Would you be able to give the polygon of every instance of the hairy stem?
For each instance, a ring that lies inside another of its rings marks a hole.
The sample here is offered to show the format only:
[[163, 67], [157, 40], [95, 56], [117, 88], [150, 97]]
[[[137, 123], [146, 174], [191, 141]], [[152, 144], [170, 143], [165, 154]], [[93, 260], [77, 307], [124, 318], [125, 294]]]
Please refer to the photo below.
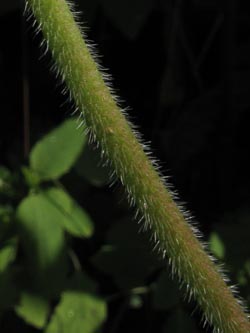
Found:
[[75, 21], [71, 6], [64, 0], [27, 0], [28, 9], [32, 12], [37, 23], [37, 27], [42, 30], [43, 35], [55, 61], [56, 67], [63, 80], [66, 84], [78, 110], [82, 114], [90, 136], [101, 148], [105, 159], [110, 163], [115, 173], [124, 185], [128, 194], [129, 199], [137, 208], [137, 216], [143, 219], [145, 228], [150, 228], [154, 240], [161, 253], [169, 259], [173, 271], [187, 288], [188, 295], [194, 297], [203, 311], [205, 320], [214, 326], [215, 332], [234, 333], [245, 333], [250, 332], [250, 326], [246, 315], [238, 300], [233, 295], [232, 291], [226, 284], [218, 268], [206, 253], [202, 244], [197, 238], [194, 232], [194, 228], [188, 223], [187, 219], [175, 202], [163, 179], [158, 173], [153, 162], [144, 151], [143, 146], [116, 101], [110, 88], [106, 83], [85, 41], [79, 25]]

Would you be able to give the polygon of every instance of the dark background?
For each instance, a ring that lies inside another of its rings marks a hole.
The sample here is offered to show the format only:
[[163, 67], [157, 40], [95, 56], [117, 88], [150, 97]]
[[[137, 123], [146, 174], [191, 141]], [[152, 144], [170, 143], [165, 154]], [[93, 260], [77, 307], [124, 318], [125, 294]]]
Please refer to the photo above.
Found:
[[[146, 141], [150, 141], [154, 155], [159, 159], [164, 174], [171, 176], [170, 181], [178, 191], [180, 198], [194, 215], [206, 240], [212, 230], [217, 230], [224, 241], [226, 249], [226, 262], [231, 268], [233, 281], [238, 283], [238, 273], [250, 256], [249, 236], [250, 232], [250, 193], [249, 160], [250, 64], [250, 20], [245, 1], [228, 0], [222, 1], [195, 0], [191, 1], [149, 0], [77, 0], [82, 13], [82, 18], [88, 27], [87, 32], [89, 39], [95, 42], [103, 64], [113, 76], [113, 84], [124, 105], [130, 107], [128, 111], [131, 120], [138, 126]], [[40, 137], [71, 114], [67, 105], [62, 105], [65, 99], [60, 92], [60, 85], [49, 70], [51, 61], [49, 54], [39, 60], [41, 35], [35, 37], [30, 25], [23, 22], [19, 3], [14, 1], [0, 1], [0, 108], [1, 112], [0, 131], [0, 164], [14, 171], [27, 161], [27, 152]], [[101, 223], [99, 239], [102, 232], [111, 220], [127, 212], [122, 204], [116, 204], [116, 194], [105, 187], [100, 189], [91, 188], [91, 195], [84, 199], [85, 206], [92, 215], [97, 224]], [[136, 325], [145, 331], [142, 323], [146, 311], [144, 307], [136, 314], [127, 311], [119, 325], [131, 331]], [[83, 202], [81, 190], [73, 181], [66, 180], [78, 201]], [[249, 299], [249, 287], [242, 286], [242, 296]], [[81, 252], [81, 246], [77, 241], [74, 247]], [[94, 253], [95, 246], [88, 253]], [[109, 289], [108, 278], [105, 282]]]

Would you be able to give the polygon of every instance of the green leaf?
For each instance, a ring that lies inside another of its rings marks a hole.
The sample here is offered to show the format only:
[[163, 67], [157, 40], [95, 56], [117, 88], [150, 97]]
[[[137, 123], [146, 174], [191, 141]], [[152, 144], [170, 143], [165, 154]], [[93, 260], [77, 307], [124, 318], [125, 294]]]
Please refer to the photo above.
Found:
[[6, 225], [10, 223], [14, 213], [14, 208], [10, 205], [0, 205], [0, 228], [4, 227], [1, 225], [5, 224]]
[[40, 182], [40, 176], [33, 170], [28, 167], [25, 166], [21, 169], [25, 179], [27, 185], [31, 187], [36, 187]]
[[43, 291], [46, 294], [57, 294], [66, 276], [67, 266], [64, 235], [63, 229], [57, 221], [58, 217], [58, 213], [48, 201], [43, 195], [30, 195], [21, 202], [17, 210], [17, 217], [19, 221], [19, 230], [21, 237], [22, 245], [32, 281], [28, 281], [39, 289], [39, 291]]
[[13, 183], [14, 183], [17, 177], [18, 176], [14, 173], [11, 173], [8, 169], [3, 166], [0, 165], [0, 194], [1, 194], [5, 197], [13, 197], [15, 194], [15, 188], [13, 187]]
[[213, 232], [210, 234], [209, 241], [209, 248], [212, 253], [219, 259], [223, 259], [225, 255], [225, 248], [223, 243], [220, 237], [217, 232]]
[[162, 266], [162, 262], [158, 260], [156, 254], [152, 252], [152, 250], [148, 244], [147, 234], [138, 234], [139, 227], [135, 222], [128, 219], [120, 221], [109, 230], [106, 243], [97, 254], [92, 257], [92, 261], [98, 269], [107, 274], [112, 275], [117, 285], [123, 288], [133, 288], [139, 286], [144, 285], [146, 277], [156, 269]]
[[170, 277], [170, 272], [164, 270], [161, 274], [156, 283], [153, 293], [153, 305], [155, 309], [160, 310], [169, 310], [177, 305], [180, 301], [180, 296], [178, 286], [175, 281], [173, 281]]
[[102, 5], [106, 14], [115, 26], [125, 35], [129, 38], [134, 39], [138, 34], [145, 23], [152, 9], [154, 4], [154, 0], [122, 0], [118, 1], [114, 0], [99, 0]]
[[0, 273], [2, 273], [9, 265], [9, 264], [13, 262], [16, 256], [16, 242], [17, 241], [13, 240], [6, 245], [2, 248], [0, 250]]
[[75, 166], [76, 171], [78, 174], [80, 176], [87, 180], [90, 184], [94, 186], [99, 187], [106, 185], [109, 181], [109, 175], [108, 168], [100, 165], [100, 163], [101, 157], [100, 159], [101, 154], [99, 150], [92, 147], [87, 146], [84, 151], [80, 158], [78, 160]]
[[11, 179], [11, 172], [5, 167], [1, 165], [0, 168], [0, 187], [3, 181], [10, 181]]
[[56, 216], [56, 221], [61, 224], [64, 229], [68, 232], [74, 236], [79, 237], [83, 237], [87, 238], [92, 236], [94, 230], [94, 226], [92, 221], [87, 213], [63, 190], [58, 188], [50, 188], [50, 189], [40, 194], [40, 197], [44, 199], [47, 203], [47, 204], [54, 213], [54, 216]]
[[86, 138], [82, 132], [82, 130], [77, 130], [76, 120], [70, 118], [48, 134], [37, 143], [32, 150], [30, 156], [30, 164], [33, 171], [37, 172], [41, 180], [46, 180], [57, 179], [69, 171], [70, 169], [76, 161], [86, 142]]
[[13, 269], [10, 265], [16, 258], [17, 245], [15, 239], [11, 239], [3, 248], [0, 249], [0, 310], [11, 308], [16, 302], [18, 296], [18, 292], [15, 279], [15, 275]]
[[15, 310], [18, 316], [22, 318], [29, 324], [39, 329], [42, 329], [45, 325], [46, 324], [49, 312], [49, 304], [47, 300], [38, 295], [35, 295], [27, 292], [23, 292], [21, 295], [19, 305], [15, 307]]
[[62, 294], [61, 300], [57, 307], [45, 332], [48, 333], [77, 333], [81, 332], [88, 333], [93, 333], [99, 328], [106, 318], [107, 312], [106, 305], [104, 301], [92, 295], [83, 292], [67, 291]]

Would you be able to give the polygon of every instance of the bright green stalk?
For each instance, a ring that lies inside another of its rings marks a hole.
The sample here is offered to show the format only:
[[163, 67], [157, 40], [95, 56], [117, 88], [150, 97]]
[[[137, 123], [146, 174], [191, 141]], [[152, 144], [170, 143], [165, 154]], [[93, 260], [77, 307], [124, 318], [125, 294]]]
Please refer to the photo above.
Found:
[[56, 67], [67, 86], [77, 108], [83, 117], [90, 135], [101, 148], [105, 159], [110, 163], [115, 173], [124, 185], [130, 200], [138, 209], [138, 216], [143, 217], [145, 228], [149, 227], [156, 244], [162, 253], [168, 257], [173, 270], [186, 287], [189, 295], [194, 297], [204, 312], [205, 320], [214, 326], [215, 332], [234, 333], [245, 333], [250, 332], [250, 326], [247, 317], [238, 300], [234, 297], [230, 288], [228, 288], [221, 275], [218, 268], [204, 251], [204, 246], [199, 242], [194, 233], [194, 229], [188, 223], [183, 213], [174, 201], [163, 180], [155, 169], [154, 164], [143, 151], [143, 147], [119, 107], [110, 89], [104, 81], [103, 76], [91, 54], [79, 28], [75, 21], [69, 6], [64, 0], [27, 0], [28, 7], [33, 13], [39, 28], [42, 32], [55, 61]]

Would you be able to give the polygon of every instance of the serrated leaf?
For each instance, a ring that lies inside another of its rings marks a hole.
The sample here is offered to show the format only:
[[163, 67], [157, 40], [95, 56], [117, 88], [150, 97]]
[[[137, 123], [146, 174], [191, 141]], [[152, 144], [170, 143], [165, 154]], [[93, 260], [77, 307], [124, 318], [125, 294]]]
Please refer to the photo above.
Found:
[[218, 259], [223, 259], [225, 255], [225, 247], [220, 237], [217, 232], [213, 232], [210, 234], [209, 241], [209, 248], [213, 255], [214, 253], [215, 257], [220, 258]]
[[122, 288], [133, 288], [144, 284], [147, 276], [157, 268], [161, 267], [162, 263], [158, 259], [156, 255], [152, 250], [148, 244], [147, 236], [144, 234], [138, 234], [138, 226], [135, 222], [128, 219], [120, 221], [108, 231], [106, 246], [105, 244], [98, 253], [92, 257], [92, 261], [98, 269], [107, 274], [112, 275], [117, 285]]
[[57, 179], [69, 171], [77, 159], [86, 142], [86, 138], [82, 132], [82, 130], [77, 130], [77, 125], [75, 119], [69, 119], [53, 130], [39, 141], [32, 150], [30, 156], [30, 165], [33, 171], [35, 171], [39, 176], [41, 180], [46, 180]]
[[57, 294], [66, 277], [67, 266], [64, 235], [63, 229], [57, 221], [58, 217], [58, 213], [48, 202], [42, 195], [30, 195], [19, 204], [17, 211], [18, 224], [22, 245], [32, 281], [29, 282], [46, 294]]
[[92, 295], [83, 292], [67, 291], [62, 294], [61, 300], [57, 307], [45, 332], [48, 333], [77, 333], [81, 332], [88, 333], [94, 333], [102, 324], [106, 318], [107, 313], [106, 304], [103, 300]]
[[114, 25], [125, 35], [131, 39], [137, 38], [136, 37], [145, 23], [146, 20], [151, 11], [154, 4], [154, 0], [123, 0], [119, 1], [113, 0], [99, 0], [102, 5], [106, 14]]
[[86, 238], [92, 236], [94, 228], [93, 223], [88, 214], [63, 190], [58, 188], [50, 188], [50, 189], [40, 194], [41, 197], [44, 197], [51, 210], [54, 210], [54, 214], [57, 215], [57, 222], [60, 223], [65, 230], [74, 236], [79, 237], [84, 237]]
[[153, 300], [152, 298], [154, 308], [157, 310], [169, 310], [177, 305], [180, 301], [180, 296], [178, 286], [175, 282], [176, 281], [171, 280], [169, 271], [163, 271], [160, 276], [156, 282], [153, 292]]
[[22, 292], [20, 296], [20, 298], [19, 305], [15, 307], [15, 310], [18, 316], [24, 319], [24, 321], [33, 326], [39, 329], [42, 329], [45, 325], [46, 324], [49, 312], [49, 304], [47, 300], [40, 296], [26, 292]]

